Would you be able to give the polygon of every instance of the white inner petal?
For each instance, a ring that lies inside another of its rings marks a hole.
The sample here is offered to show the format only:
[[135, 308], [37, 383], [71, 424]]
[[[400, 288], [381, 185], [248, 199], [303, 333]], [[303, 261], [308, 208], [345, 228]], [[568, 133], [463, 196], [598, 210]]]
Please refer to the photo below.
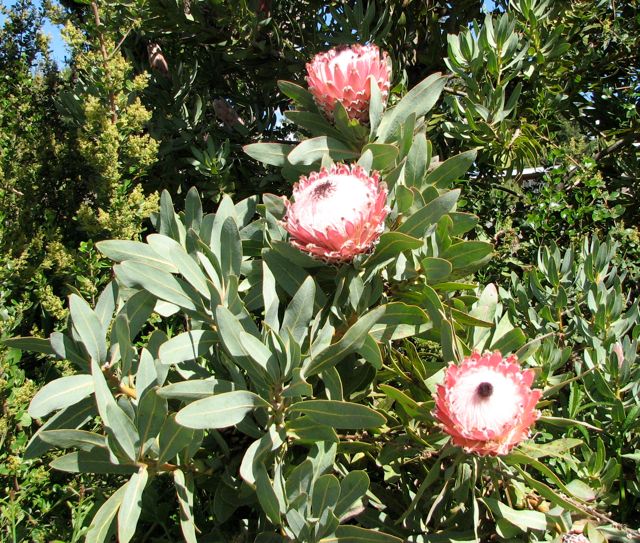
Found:
[[348, 74], [348, 70], [350, 66], [354, 66], [356, 62], [360, 55], [352, 50], [351, 48], [346, 48], [329, 60], [329, 66], [331, 71], [334, 72], [337, 66], [344, 74]]
[[355, 176], [351, 175], [335, 175], [321, 179], [307, 187], [301, 192], [296, 195], [296, 203], [297, 217], [301, 226], [309, 230], [326, 231], [329, 226], [343, 230], [344, 223], [353, 221], [372, 199], [372, 195], [366, 184]]
[[[465, 429], [470, 430], [492, 430], [499, 431], [519, 414], [523, 401], [518, 384], [508, 377], [499, 372], [485, 367], [470, 370], [459, 375], [459, 381], [451, 388], [450, 397], [452, 411]], [[482, 383], [490, 383], [493, 389], [491, 395], [483, 398], [478, 392], [478, 386]]]

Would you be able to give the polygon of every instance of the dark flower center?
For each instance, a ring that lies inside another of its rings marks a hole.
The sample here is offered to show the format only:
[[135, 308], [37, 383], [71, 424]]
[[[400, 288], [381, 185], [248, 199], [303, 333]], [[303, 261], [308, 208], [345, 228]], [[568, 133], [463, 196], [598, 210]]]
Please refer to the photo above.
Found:
[[313, 195], [314, 199], [320, 199], [324, 198], [333, 192], [336, 189], [331, 181], [325, 181], [316, 186], [313, 190]]
[[483, 398], [487, 398], [491, 396], [493, 392], [493, 386], [491, 383], [487, 382], [483, 382], [478, 385], [477, 390], [478, 395]]

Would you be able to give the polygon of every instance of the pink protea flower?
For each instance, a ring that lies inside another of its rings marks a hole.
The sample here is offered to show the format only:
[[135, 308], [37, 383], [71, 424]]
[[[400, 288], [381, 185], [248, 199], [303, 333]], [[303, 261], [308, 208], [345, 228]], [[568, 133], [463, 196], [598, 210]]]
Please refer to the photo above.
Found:
[[476, 352], [464, 359], [460, 365], [451, 364], [446, 370], [444, 384], [438, 385], [434, 415], [441, 423], [445, 432], [451, 436], [454, 444], [464, 448], [468, 452], [493, 456], [506, 454], [515, 446], [528, 437], [530, 428], [540, 415], [535, 406], [543, 391], [530, 389], [535, 375], [532, 370], [522, 371], [514, 355], [504, 358], [499, 351], [482, 355]]
[[287, 211], [282, 225], [290, 233], [290, 242], [296, 247], [314, 256], [330, 262], [346, 262], [352, 260], [355, 255], [369, 251], [378, 239], [384, 228], [384, 221], [390, 210], [386, 204], [387, 194], [386, 185], [380, 181], [378, 172], [373, 172], [369, 176], [360, 165], [335, 164], [329, 169], [323, 168], [318, 172], [311, 173], [308, 177], [302, 176], [293, 189], [294, 202], [285, 200]]
[[369, 122], [369, 105], [371, 97], [369, 77], [373, 77], [378, 86], [385, 104], [389, 94], [391, 74], [391, 65], [386, 52], [381, 53], [377, 46], [356, 44], [332, 49], [317, 55], [306, 65], [308, 86], [318, 106], [328, 118], [332, 120], [335, 105], [339, 100], [345, 108], [350, 119], [356, 119], [362, 122]]

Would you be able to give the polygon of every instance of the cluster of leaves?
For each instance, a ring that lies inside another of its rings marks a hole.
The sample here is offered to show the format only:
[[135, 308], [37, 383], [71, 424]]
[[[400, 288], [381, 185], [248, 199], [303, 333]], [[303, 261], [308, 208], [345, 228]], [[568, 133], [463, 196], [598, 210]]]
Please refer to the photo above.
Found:
[[548, 369], [543, 369], [541, 376], [553, 389], [561, 390], [558, 412], [604, 431], [594, 435], [581, 426], [572, 427], [565, 435], [580, 437], [584, 442], [575, 464], [565, 463], [568, 478], [575, 474], [585, 478], [594, 490], [592, 499], [616, 509], [624, 522], [636, 522], [637, 505], [640, 495], [637, 478], [639, 433], [638, 428], [638, 387], [639, 379], [637, 361], [638, 339], [640, 335], [640, 317], [637, 300], [632, 300], [622, 287], [625, 278], [612, 263], [617, 246], [614, 242], [585, 238], [579, 248], [561, 251], [554, 245], [539, 251], [537, 268], [525, 273], [522, 279], [513, 274], [509, 285], [503, 293], [504, 312], [530, 334], [543, 334], [551, 336], [542, 342], [542, 348], [535, 359], [552, 361]]
[[[281, 168], [286, 179], [336, 161], [355, 160], [367, 170], [377, 169], [389, 188], [390, 223], [373, 252], [341, 267], [328, 266], [291, 247], [280, 223], [285, 211], [283, 200], [268, 194], [235, 203], [225, 195], [215, 214], [205, 214], [196, 189], [188, 192], [183, 213], [176, 213], [169, 193], [164, 191], [154, 223], [156, 231], [145, 242], [114, 240], [100, 242], [99, 250], [115, 262], [114, 276], [93, 307], [73, 293], [67, 330], [48, 338], [16, 338], [8, 343], [73, 362], [79, 373], [51, 381], [31, 400], [29, 416], [40, 418], [54, 413], [27, 445], [27, 455], [38, 456], [52, 446], [77, 449], [53, 460], [52, 467], [68, 472], [128, 475], [128, 479], [95, 513], [85, 537], [91, 541], [105, 541], [114, 529], [123, 543], [133, 538], [145, 504], [144, 496], [168, 476], [174, 487], [182, 534], [186, 541], [196, 541], [196, 523], [212, 537], [267, 541], [427, 541], [438, 535], [471, 541], [496, 532], [503, 538], [526, 537], [532, 541], [572, 528], [571, 513], [599, 521], [606, 518], [615, 533], [625, 535], [625, 526], [611, 521], [593, 505], [592, 488], [579, 467], [568, 485], [557, 473], [570, 451], [584, 442], [551, 429], [503, 459], [481, 461], [449, 446], [431, 416], [432, 396], [447, 361], [459, 360], [476, 348], [517, 352], [523, 361], [536, 352], [543, 338], [528, 341], [513, 315], [532, 297], [516, 296], [511, 313], [503, 311], [493, 285], [474, 295], [475, 284], [461, 281], [486, 264], [493, 252], [490, 243], [462, 238], [477, 224], [477, 217], [455, 210], [461, 191], [450, 188], [475, 161], [470, 151], [439, 162], [425, 133], [428, 116], [445, 86], [446, 77], [436, 73], [417, 85], [386, 113], [374, 82], [367, 127], [349, 120], [338, 102], [333, 126], [322, 118], [308, 90], [285, 81], [279, 87], [297, 103], [287, 117], [316, 136], [296, 144], [258, 143], [245, 147], [249, 155]], [[602, 276], [610, 249], [597, 247], [584, 272], [592, 283], [589, 308], [609, 307], [609, 319], [589, 334], [593, 340], [615, 320], [616, 336], [626, 334], [637, 320], [637, 305], [624, 314], [619, 282], [611, 272], [611, 284], [593, 279], [588, 269]], [[557, 381], [557, 351], [543, 350], [538, 359], [546, 396], [553, 399], [566, 383]], [[154, 312], [172, 322], [180, 314], [186, 324], [169, 335], [159, 327], [146, 337], [140, 335]], [[550, 400], [544, 425], [575, 423], [555, 411]], [[432, 353], [419, 355], [411, 338], [427, 341]], [[589, 473], [606, 469], [605, 489], [618, 471], [598, 465]], [[635, 356], [636, 335], [622, 347]], [[633, 421], [633, 404], [627, 403], [622, 417]], [[559, 258], [544, 256], [542, 274]], [[591, 523], [587, 530], [598, 538], [599, 530]], [[584, 446], [585, 463], [594, 462]], [[82, 427], [99, 421], [91, 432]], [[576, 328], [592, 325], [584, 318]], [[530, 335], [548, 332], [539, 326]], [[605, 386], [614, 376], [603, 374]]]

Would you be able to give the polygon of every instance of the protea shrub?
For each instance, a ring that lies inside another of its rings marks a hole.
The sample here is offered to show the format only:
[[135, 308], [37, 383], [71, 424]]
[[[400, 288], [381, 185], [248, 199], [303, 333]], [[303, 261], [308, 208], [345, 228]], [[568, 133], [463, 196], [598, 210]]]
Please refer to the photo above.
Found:
[[370, 251], [378, 239], [384, 229], [384, 222], [389, 212], [387, 204], [387, 189], [376, 171], [369, 174], [359, 165], [337, 164], [300, 178], [293, 188], [293, 201], [285, 200], [287, 211], [282, 224], [290, 235], [291, 244], [315, 257], [334, 263], [351, 261], [355, 255]]
[[535, 408], [543, 391], [530, 389], [535, 375], [532, 370], [522, 370], [514, 354], [504, 359], [500, 352], [482, 354], [476, 352], [466, 358], [458, 365], [452, 364], [447, 368], [443, 384], [437, 386], [435, 415], [440, 422], [445, 432], [451, 436], [453, 443], [466, 451], [484, 456], [504, 455], [529, 436], [530, 428], [541, 414]]
[[371, 77], [376, 82], [385, 105], [389, 94], [391, 74], [391, 64], [386, 52], [381, 52], [377, 46], [356, 44], [332, 49], [317, 55], [306, 65], [308, 86], [318, 106], [331, 121], [336, 103], [342, 103], [350, 119], [355, 119], [366, 124], [369, 119], [369, 105], [371, 98]]

